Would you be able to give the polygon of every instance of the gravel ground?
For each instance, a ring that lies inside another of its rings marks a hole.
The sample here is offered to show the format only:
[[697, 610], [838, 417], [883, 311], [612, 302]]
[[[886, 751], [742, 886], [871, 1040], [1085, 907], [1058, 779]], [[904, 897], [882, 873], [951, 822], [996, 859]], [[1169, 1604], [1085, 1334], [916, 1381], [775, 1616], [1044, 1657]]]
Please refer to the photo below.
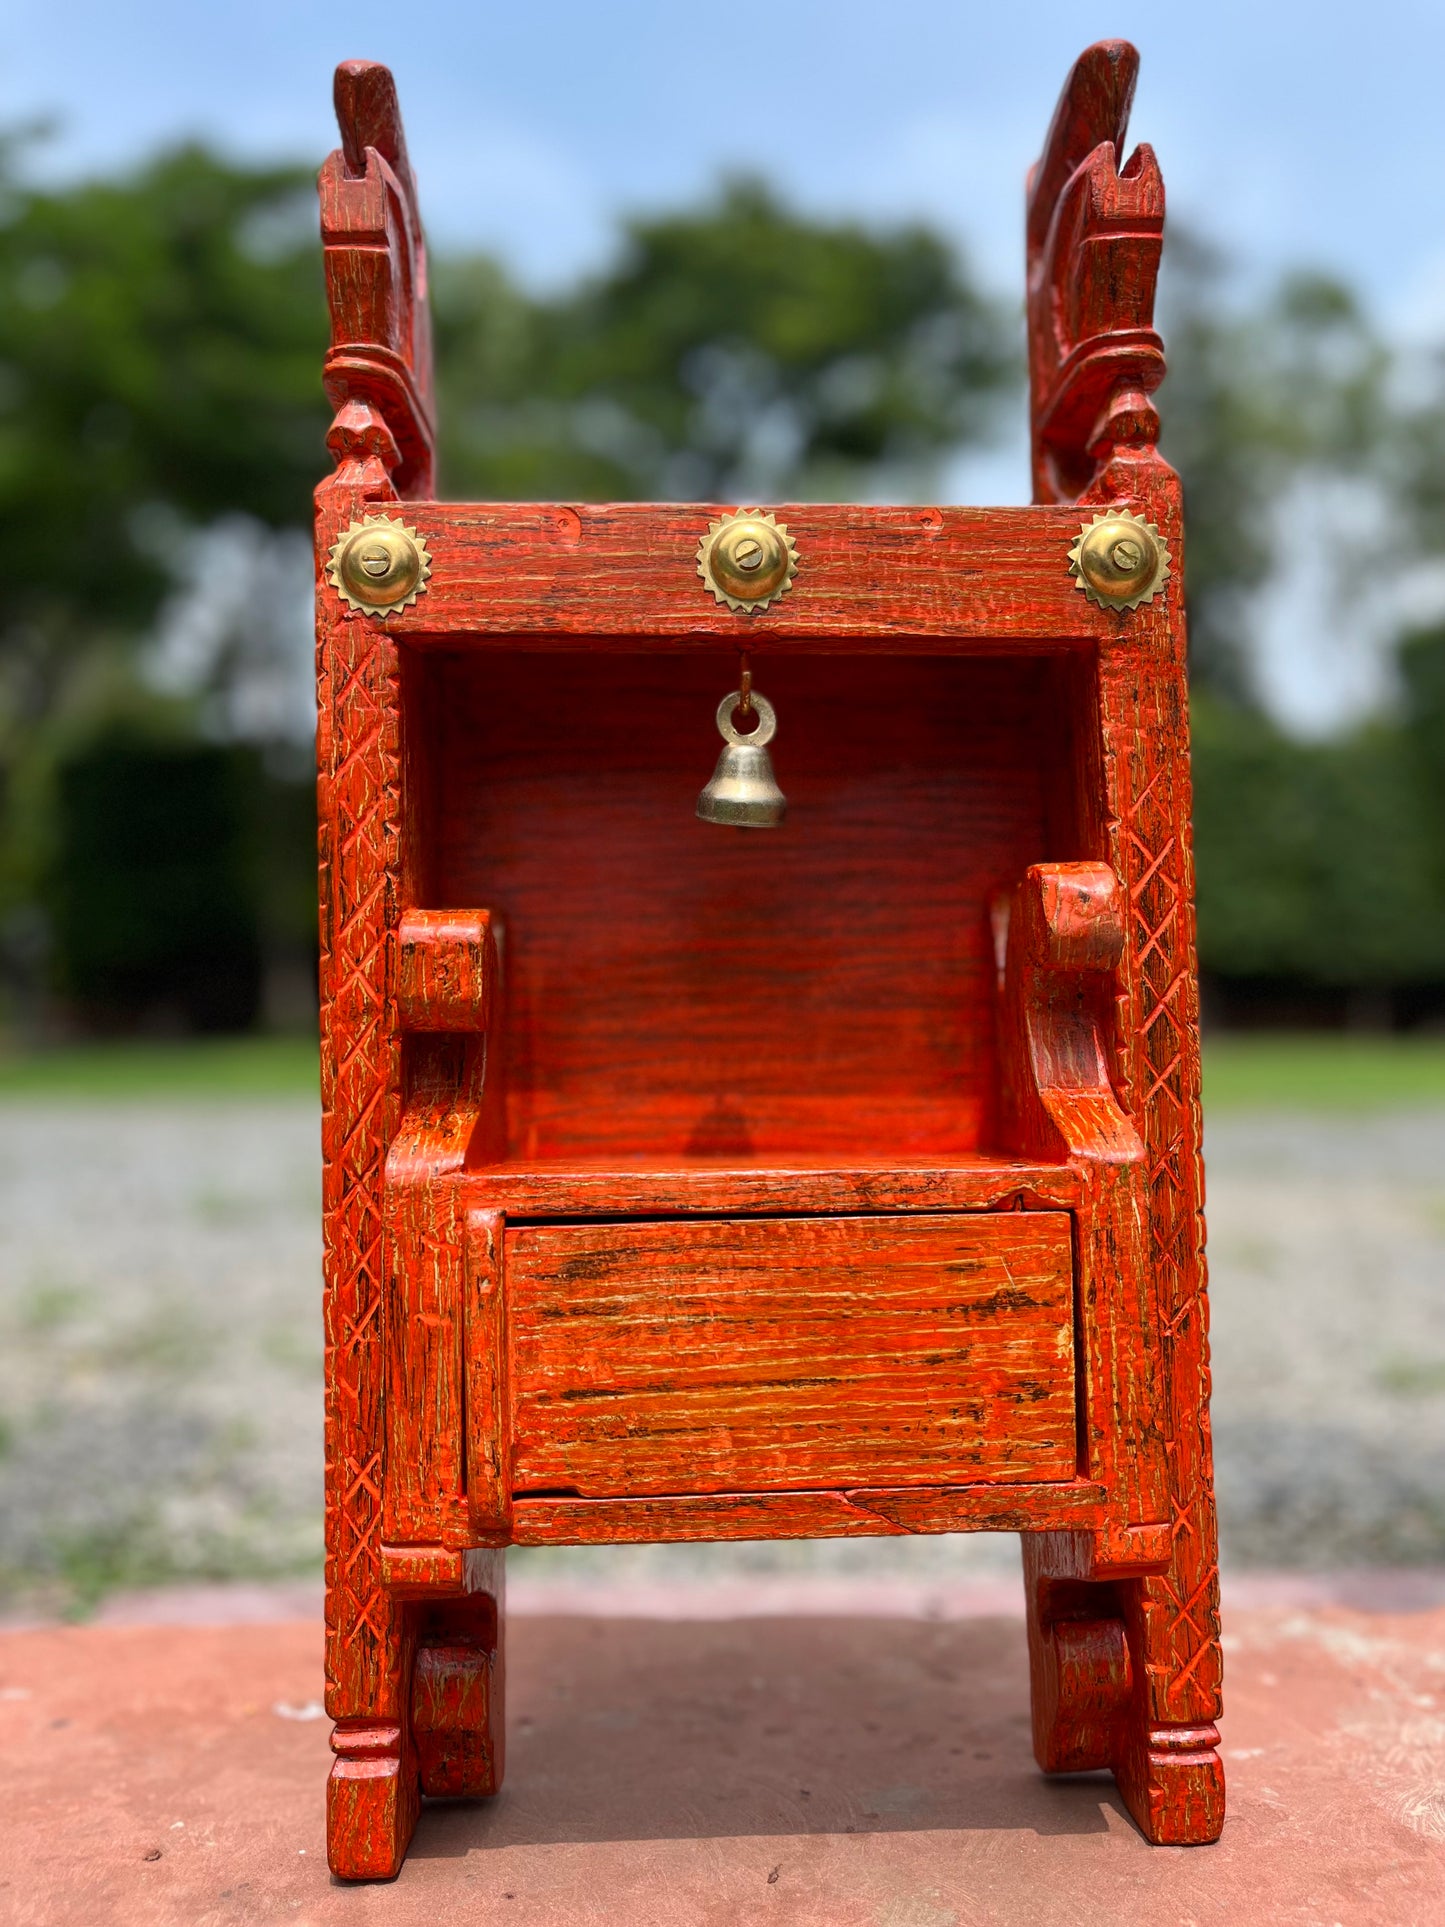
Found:
[[[0, 1596], [84, 1608], [109, 1590], [181, 1579], [308, 1572], [319, 1562], [320, 1369], [317, 1116], [307, 1101], [0, 1106]], [[1235, 1565], [1308, 1566], [1445, 1561], [1445, 1110], [1356, 1118], [1226, 1114], [1210, 1127], [1209, 1170], [1216, 1446], [1225, 1557]], [[1014, 1542], [984, 1534], [964, 1539], [514, 1554], [530, 1565], [583, 1567], [626, 1559], [634, 1573], [808, 1568], [916, 1576], [1015, 1568]]]

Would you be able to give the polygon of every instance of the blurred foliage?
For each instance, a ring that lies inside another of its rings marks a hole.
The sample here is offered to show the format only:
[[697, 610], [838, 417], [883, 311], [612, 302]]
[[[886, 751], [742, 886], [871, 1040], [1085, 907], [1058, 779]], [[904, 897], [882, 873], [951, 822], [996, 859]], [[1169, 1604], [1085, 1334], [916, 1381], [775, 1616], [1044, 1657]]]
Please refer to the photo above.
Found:
[[[138, 1022], [168, 1004], [196, 1025], [243, 1021], [256, 1005], [258, 960], [311, 945], [311, 808], [305, 776], [279, 776], [278, 743], [215, 720], [261, 711], [217, 703], [203, 681], [161, 696], [144, 654], [170, 601], [195, 590], [197, 539], [239, 517], [264, 530], [305, 529], [328, 415], [318, 385], [326, 318], [309, 172], [234, 164], [192, 145], [109, 181], [36, 187], [14, 142], [0, 148], [0, 535], [9, 591], [0, 623], [0, 960], [15, 985], [39, 980], [43, 907], [54, 942], [48, 976], [76, 1012]], [[734, 179], [700, 205], [627, 222], [606, 268], [553, 295], [527, 292], [487, 257], [438, 257], [433, 275], [446, 490], [472, 498], [909, 499], [937, 495], [948, 458], [991, 433], [1002, 405], [1021, 408], [1019, 329], [937, 233], [804, 217], [758, 180]], [[1201, 958], [1215, 980], [1379, 989], [1445, 980], [1445, 636], [1413, 637], [1401, 651], [1402, 710], [1326, 744], [1296, 742], [1260, 714], [1251, 675], [1252, 599], [1278, 568], [1291, 493], [1319, 478], [1366, 478], [1399, 502], [1409, 557], [1438, 552], [1445, 455], [1445, 366], [1403, 407], [1396, 364], [1351, 291], [1325, 277], [1295, 273], [1241, 297], [1217, 253], [1171, 232], [1161, 312], [1172, 368], [1161, 398], [1165, 450], [1184, 473], [1189, 513], [1187, 564], [1196, 689]], [[196, 957], [232, 954], [231, 990], [198, 1002]], [[260, 592], [231, 624], [227, 675], [268, 608]]]
[[448, 487], [466, 495], [560, 496], [569, 499], [831, 499], [885, 486], [897, 493], [928, 493], [944, 458], [991, 427], [994, 398], [1018, 373], [1018, 354], [999, 308], [973, 286], [960, 259], [940, 237], [918, 226], [879, 230], [801, 217], [756, 180], [736, 180], [697, 210], [629, 222], [613, 265], [560, 298], [528, 306], [489, 263], [471, 261], [438, 270], [435, 306]]
[[1193, 704], [1195, 838], [1201, 961], [1218, 977], [1380, 990], [1399, 984], [1445, 981], [1445, 897], [1436, 878], [1441, 819], [1426, 808], [1418, 768], [1402, 750], [1399, 730], [1385, 723], [1372, 724], [1335, 741], [1294, 740], [1263, 716], [1204, 699]]
[[23, 183], [14, 149], [5, 152], [0, 180], [0, 562], [8, 587], [0, 628], [4, 713], [19, 724], [53, 712], [70, 659], [97, 643], [110, 648], [145, 631], [172, 579], [167, 557], [177, 528], [238, 511], [273, 525], [305, 522], [327, 416], [316, 375], [325, 336], [311, 179], [297, 168], [242, 169], [189, 146], [120, 179], [45, 191]]
[[[1420, 789], [1422, 810], [1436, 825], [1445, 826], [1445, 627], [1409, 632], [1403, 639], [1399, 653], [1406, 744]], [[1445, 828], [1436, 843], [1437, 864], [1435, 875], [1437, 885], [1445, 891]]]
[[154, 742], [115, 728], [100, 735], [58, 770], [56, 859], [48, 881], [61, 990], [94, 1026], [110, 1030], [161, 1013], [175, 1026], [203, 1032], [248, 1029], [259, 1013], [261, 993], [261, 895], [247, 832], [257, 775], [255, 752], [202, 744]]
[[[51, 911], [55, 980], [88, 1011], [129, 1008], [143, 973], [134, 921], [88, 932], [76, 893], [115, 826], [81, 821], [113, 773], [103, 741], [88, 777], [81, 766], [89, 739], [118, 723], [155, 737], [159, 757], [176, 731], [194, 726], [183, 705], [158, 703], [137, 681], [134, 660], [175, 580], [186, 533], [235, 512], [276, 527], [306, 523], [327, 414], [316, 376], [326, 332], [312, 181], [305, 169], [236, 167], [193, 145], [166, 155], [122, 178], [47, 190], [28, 183], [15, 145], [0, 150], [0, 561], [8, 587], [0, 622], [0, 957], [22, 1003], [44, 944], [37, 904]], [[178, 903], [149, 894], [147, 908], [171, 921], [150, 940], [179, 961], [186, 940]], [[199, 1022], [216, 1020], [188, 991], [179, 1000]], [[238, 1018], [255, 1007], [254, 995], [221, 1001]], [[121, 902], [95, 872], [96, 905]]]
[[1240, 703], [1251, 698], [1250, 599], [1274, 572], [1283, 535], [1279, 514], [1292, 489], [1308, 476], [1351, 475], [1382, 462], [1394, 425], [1386, 399], [1391, 357], [1351, 291], [1329, 277], [1292, 271], [1254, 302], [1231, 300], [1225, 263], [1217, 250], [1171, 227], [1161, 283], [1160, 319], [1170, 370], [1159, 398], [1162, 424], [1161, 447], [1184, 479], [1187, 522], [1186, 573], [1193, 683]]

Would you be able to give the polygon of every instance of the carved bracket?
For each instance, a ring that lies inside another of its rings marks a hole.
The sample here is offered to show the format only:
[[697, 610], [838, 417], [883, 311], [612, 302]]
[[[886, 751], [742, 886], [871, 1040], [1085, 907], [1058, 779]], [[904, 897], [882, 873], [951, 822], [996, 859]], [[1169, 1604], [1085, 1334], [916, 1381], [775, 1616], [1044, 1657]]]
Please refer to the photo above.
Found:
[[1125, 935], [1122, 888], [1112, 868], [1099, 862], [1032, 865], [1000, 922], [1004, 953], [1003, 1010], [1004, 1127], [1009, 1144], [1032, 1155], [1061, 1160], [1077, 1156], [1115, 1164], [1142, 1160], [1144, 1146], [1118, 1101], [1111, 1082], [1109, 1040], [1115, 972], [1122, 956]]
[[1054, 1581], [1033, 1570], [1026, 1554], [1024, 1583], [1031, 1594], [1029, 1621], [1035, 1749], [1040, 1765], [1048, 1772], [1081, 1772], [1112, 1767], [1125, 1751], [1127, 1718], [1134, 1695], [1134, 1670], [1121, 1603], [1113, 1588]]
[[426, 1610], [419, 1630], [410, 1709], [422, 1790], [431, 1798], [489, 1797], [500, 1790], [504, 1774], [505, 1676], [502, 1631], [501, 1555], [493, 1554], [494, 1588], [463, 1604], [441, 1603]]

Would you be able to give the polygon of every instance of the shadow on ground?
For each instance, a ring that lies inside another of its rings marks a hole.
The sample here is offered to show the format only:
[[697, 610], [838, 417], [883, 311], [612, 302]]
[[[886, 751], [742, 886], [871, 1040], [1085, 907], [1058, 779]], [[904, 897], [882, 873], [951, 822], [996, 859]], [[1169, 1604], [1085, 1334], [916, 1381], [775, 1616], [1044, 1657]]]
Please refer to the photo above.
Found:
[[946, 1623], [818, 1617], [676, 1624], [594, 1619], [528, 1621], [527, 1650], [550, 1655], [545, 1673], [527, 1669], [525, 1700], [510, 1716], [507, 1786], [495, 1803], [427, 1802], [412, 1851], [418, 1857], [446, 1857], [505, 1847], [581, 1842], [950, 1830], [1019, 1831], [1043, 1836], [1106, 1832], [1105, 1808], [1125, 1816], [1109, 1777], [1046, 1782], [1034, 1765], [1030, 1746], [1024, 1630], [1021, 1621], [980, 1620]]

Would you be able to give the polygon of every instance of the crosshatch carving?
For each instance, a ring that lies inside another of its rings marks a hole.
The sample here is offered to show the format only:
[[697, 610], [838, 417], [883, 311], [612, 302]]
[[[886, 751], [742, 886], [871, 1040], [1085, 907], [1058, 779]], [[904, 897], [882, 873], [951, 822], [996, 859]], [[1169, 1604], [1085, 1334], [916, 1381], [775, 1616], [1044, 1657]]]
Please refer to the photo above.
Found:
[[[337, 71], [341, 146], [321, 174], [335, 471], [317, 489], [319, 778], [323, 1044], [330, 1863], [343, 1878], [390, 1878], [403, 1862], [423, 1793], [486, 1797], [503, 1776], [503, 1551], [508, 1545], [1016, 1530], [1022, 1535], [1036, 1754], [1047, 1772], [1110, 1768], [1140, 1829], [1158, 1843], [1211, 1841], [1223, 1823], [1216, 1541], [1208, 1421], [1179, 483], [1155, 447], [1163, 349], [1152, 322], [1164, 193], [1151, 151], [1123, 149], [1138, 57], [1117, 41], [1088, 50], [1070, 75], [1029, 188], [1028, 308], [1036, 505], [1012, 510], [735, 504], [445, 504], [433, 499], [434, 417], [421, 219], [390, 74], [362, 61]], [[697, 812], [718, 727], [735, 755]]]

